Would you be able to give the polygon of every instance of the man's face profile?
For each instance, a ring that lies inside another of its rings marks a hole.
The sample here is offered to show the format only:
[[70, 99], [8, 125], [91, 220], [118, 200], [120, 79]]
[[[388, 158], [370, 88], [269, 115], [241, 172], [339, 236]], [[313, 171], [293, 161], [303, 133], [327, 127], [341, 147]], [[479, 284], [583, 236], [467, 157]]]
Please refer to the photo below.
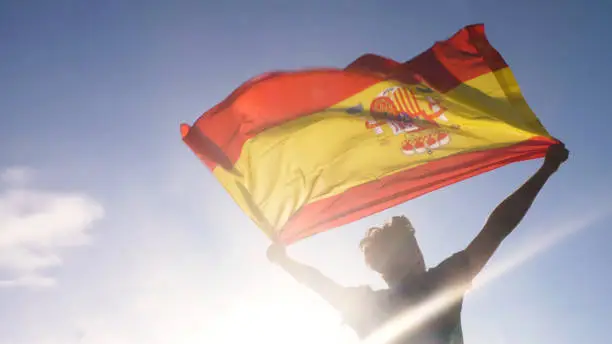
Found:
[[375, 227], [370, 229], [361, 243], [361, 248], [364, 254], [365, 261], [369, 267], [387, 277], [393, 277], [393, 275], [418, 273], [424, 271], [425, 267], [421, 251], [414, 235], [414, 228], [410, 222], [406, 217], [394, 217], [393, 219], [381, 227]]

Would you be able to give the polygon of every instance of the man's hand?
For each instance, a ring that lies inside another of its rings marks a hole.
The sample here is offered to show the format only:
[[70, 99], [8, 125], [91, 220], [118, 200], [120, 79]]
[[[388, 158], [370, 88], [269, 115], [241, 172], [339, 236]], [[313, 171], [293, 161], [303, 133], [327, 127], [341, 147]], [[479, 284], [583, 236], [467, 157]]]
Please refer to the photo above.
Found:
[[280, 244], [274, 243], [267, 248], [267, 257], [270, 262], [275, 263], [279, 263], [285, 261], [287, 258], [286, 248]]
[[568, 159], [569, 155], [569, 151], [565, 147], [564, 143], [559, 143], [549, 147], [548, 151], [546, 155], [543, 167], [547, 170], [551, 172], [555, 172], [560, 166], [563, 163]]

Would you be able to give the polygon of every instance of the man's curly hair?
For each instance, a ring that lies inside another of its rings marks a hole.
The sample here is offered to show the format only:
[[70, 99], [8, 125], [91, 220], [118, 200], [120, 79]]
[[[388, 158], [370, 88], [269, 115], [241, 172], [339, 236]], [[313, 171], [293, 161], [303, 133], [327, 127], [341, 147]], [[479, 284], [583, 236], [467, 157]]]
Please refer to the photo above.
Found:
[[416, 240], [414, 227], [406, 217], [403, 216], [394, 217], [382, 227], [375, 227], [371, 228], [367, 231], [365, 236], [360, 242], [359, 246], [364, 255], [367, 265], [374, 270], [383, 274], [384, 267], [388, 262], [389, 255], [398, 249], [397, 244], [405, 242], [405, 240]]
[[404, 216], [400, 216], [396, 217], [393, 217], [390, 222], [381, 227], [373, 227], [368, 230], [359, 244], [361, 251], [365, 252], [366, 249], [373, 246], [379, 246], [387, 242], [395, 240], [399, 234], [403, 235], [410, 234], [414, 236], [415, 231], [414, 228], [408, 219]]

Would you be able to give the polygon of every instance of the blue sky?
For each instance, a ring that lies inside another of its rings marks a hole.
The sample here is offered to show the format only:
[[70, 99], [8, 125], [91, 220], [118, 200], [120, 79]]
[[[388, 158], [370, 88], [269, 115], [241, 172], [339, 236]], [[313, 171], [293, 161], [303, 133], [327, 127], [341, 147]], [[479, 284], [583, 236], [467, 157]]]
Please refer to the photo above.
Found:
[[[66, 1], [1, 1], [0, 6], [0, 319], [0, 342], [12, 344], [93, 343], [231, 343], [264, 338], [270, 343], [350, 343], [355, 340], [329, 308], [265, 260], [266, 239], [245, 216], [180, 139], [178, 124], [192, 121], [250, 77], [269, 70], [324, 66], [342, 67], [366, 51], [405, 61], [467, 24], [484, 22], [489, 38], [511, 66], [527, 100], [551, 133], [564, 141], [572, 153], [570, 161], [553, 177], [520, 227], [507, 239], [485, 272], [494, 277], [467, 296], [463, 316], [466, 343], [603, 343], [609, 341], [604, 321], [612, 316], [612, 277], [605, 262], [611, 262], [609, 221], [612, 205], [610, 176], [612, 161], [609, 149], [610, 111], [606, 105], [612, 49], [609, 43], [611, 5], [601, 1], [484, 1], [468, 0], [415, 2], [399, 1], [229, 1], [212, 4], [206, 1], [109, 1], [100, 2]], [[365, 269], [356, 246], [366, 227], [395, 214], [406, 214], [414, 221], [428, 264], [432, 265], [465, 246], [479, 230], [489, 212], [538, 168], [539, 161], [513, 165], [450, 187], [363, 220], [304, 241], [291, 249], [294, 256], [318, 267], [343, 284], [381, 284], [380, 279]]]

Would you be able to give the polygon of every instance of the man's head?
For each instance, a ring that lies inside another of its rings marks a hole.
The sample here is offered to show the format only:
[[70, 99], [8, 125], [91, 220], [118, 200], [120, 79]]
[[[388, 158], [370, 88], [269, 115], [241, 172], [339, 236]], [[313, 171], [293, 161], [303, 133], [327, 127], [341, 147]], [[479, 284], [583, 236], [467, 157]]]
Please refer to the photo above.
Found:
[[381, 274], [386, 281], [392, 281], [400, 279], [408, 275], [417, 274], [425, 271], [425, 265], [422, 253], [415, 238], [413, 226], [407, 218], [403, 216], [394, 217], [382, 227], [378, 227], [370, 228], [365, 236], [360, 243], [360, 247], [364, 255], [367, 265], [373, 270]]

